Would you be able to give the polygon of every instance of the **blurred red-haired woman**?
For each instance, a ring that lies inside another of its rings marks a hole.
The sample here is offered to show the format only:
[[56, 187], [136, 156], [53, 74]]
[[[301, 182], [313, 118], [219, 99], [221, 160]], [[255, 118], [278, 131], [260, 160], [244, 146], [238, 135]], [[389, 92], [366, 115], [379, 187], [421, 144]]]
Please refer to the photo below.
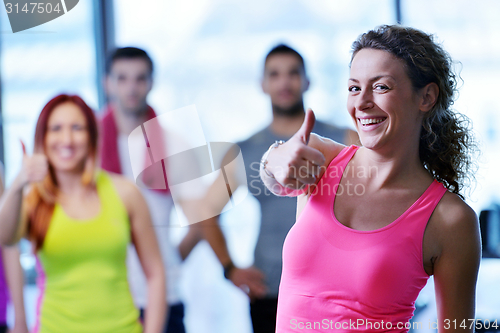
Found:
[[[22, 169], [0, 202], [0, 243], [6, 245], [15, 243], [22, 237], [27, 237], [33, 244], [37, 256], [40, 296], [37, 307], [37, 320], [34, 332], [142, 332], [138, 311], [134, 306], [127, 282], [125, 259], [127, 245], [131, 240], [135, 245], [148, 280], [148, 315], [145, 321], [145, 332], [158, 332], [163, 325], [165, 309], [164, 294], [164, 273], [161, 259], [146, 203], [135, 185], [121, 176], [109, 174], [96, 168], [98, 127], [92, 111], [79, 96], [59, 95], [49, 101], [40, 114], [36, 127], [34, 155], [30, 156], [24, 150]], [[29, 192], [23, 197], [24, 188]]]

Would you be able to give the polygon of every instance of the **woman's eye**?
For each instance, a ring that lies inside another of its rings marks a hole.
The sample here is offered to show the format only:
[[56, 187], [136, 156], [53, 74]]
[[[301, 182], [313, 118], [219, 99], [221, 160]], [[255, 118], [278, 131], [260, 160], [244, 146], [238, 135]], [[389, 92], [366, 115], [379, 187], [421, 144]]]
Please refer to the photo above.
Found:
[[385, 86], [387, 85], [382, 85], [380, 84], [375, 86], [375, 90], [384, 91], [389, 90], [389, 87]]
[[62, 127], [57, 125], [55, 126], [51, 126], [47, 129], [52, 132], [59, 131], [61, 128]]
[[356, 92], [360, 91], [360, 88], [356, 86], [350, 86], [348, 89], [349, 92]]

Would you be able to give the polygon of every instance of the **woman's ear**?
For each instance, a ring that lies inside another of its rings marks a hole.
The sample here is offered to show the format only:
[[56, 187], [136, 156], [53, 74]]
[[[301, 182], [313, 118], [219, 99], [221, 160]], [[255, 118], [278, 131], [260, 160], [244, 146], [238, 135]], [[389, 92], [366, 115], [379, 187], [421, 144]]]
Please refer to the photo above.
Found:
[[424, 112], [428, 112], [429, 111], [433, 108], [437, 101], [437, 99], [439, 95], [439, 88], [437, 84], [433, 82], [428, 84], [421, 90], [421, 101], [420, 110]]

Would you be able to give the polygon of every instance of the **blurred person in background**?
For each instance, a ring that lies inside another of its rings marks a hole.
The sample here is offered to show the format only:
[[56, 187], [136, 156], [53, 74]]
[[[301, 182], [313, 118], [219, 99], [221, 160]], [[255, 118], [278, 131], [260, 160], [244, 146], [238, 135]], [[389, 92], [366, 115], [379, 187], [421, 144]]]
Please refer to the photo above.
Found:
[[[25, 312], [23, 287], [24, 289], [24, 273], [20, 263], [20, 253], [16, 244], [15, 246], [0, 247], [0, 333], [10, 332], [11, 333], [28, 333]], [[7, 321], [7, 308], [9, 300], [13, 303], [15, 318], [14, 325], [8, 332]], [[3, 171], [3, 166], [0, 162], [0, 196], [4, 193]]]
[[[153, 62], [149, 56], [144, 50], [133, 47], [116, 48], [109, 56], [106, 66], [105, 86], [109, 102], [105, 109], [101, 124], [102, 135], [100, 144], [101, 150], [101, 164], [103, 169], [111, 172], [120, 174], [134, 181], [128, 145], [128, 136], [136, 128], [157, 116], [154, 110], [147, 102], [147, 98], [153, 86]], [[142, 194], [146, 200], [151, 214], [155, 234], [158, 240], [167, 278], [167, 292], [164, 296], [168, 300], [167, 321], [164, 332], [169, 333], [184, 333], [184, 305], [180, 297], [179, 285], [181, 258], [177, 249], [170, 240], [170, 217], [173, 206], [173, 201], [167, 183], [165, 190], [141, 189]], [[136, 249], [130, 246], [128, 250], [127, 265], [130, 284], [135, 303], [141, 310], [142, 316], [147, 303], [148, 292], [146, 287], [144, 274], [139, 261]], [[153, 171], [152, 178], [157, 176], [152, 168], [148, 168], [144, 172]]]
[[[186, 242], [200, 238], [206, 239], [214, 251], [224, 269], [224, 276], [250, 295], [250, 312], [254, 332], [259, 333], [275, 332], [276, 322], [278, 291], [282, 267], [282, 248], [285, 237], [295, 221], [296, 198], [278, 198], [266, 189], [259, 176], [259, 167], [263, 152], [268, 148], [270, 143], [282, 140], [288, 140], [300, 127], [305, 117], [303, 94], [308, 90], [309, 84], [303, 57], [295, 50], [284, 44], [280, 44], [273, 48], [265, 57], [262, 85], [263, 92], [270, 96], [273, 118], [270, 124], [244, 141], [236, 143], [241, 149], [247, 175], [247, 179], [239, 179], [230, 168], [225, 168], [230, 184], [248, 184], [249, 192], [259, 201], [261, 212], [260, 231], [255, 249], [253, 266], [248, 268], [235, 267], [228, 250], [225, 238], [219, 226], [218, 216], [190, 226], [189, 234], [194, 235], [190, 238], [186, 238]], [[358, 143], [358, 136], [354, 131], [318, 121], [313, 129], [319, 134], [347, 144]], [[207, 191], [212, 212], [220, 212], [228, 201], [215, 198], [224, 198], [224, 194], [219, 195], [215, 187]], [[186, 245], [186, 250], [193, 247]], [[228, 153], [226, 160], [232, 154]], [[196, 232], [201, 236], [195, 237]], [[183, 256], [189, 255], [187, 251]]]
[[[165, 279], [163, 266], [146, 203], [135, 185], [119, 175], [112, 175], [96, 167], [98, 134], [98, 126], [93, 112], [79, 96], [59, 95], [48, 102], [39, 116], [35, 132], [34, 155], [28, 155], [22, 143], [24, 155], [21, 170], [0, 201], [0, 244], [5, 245], [15, 244], [22, 236], [31, 241], [37, 258], [39, 295], [34, 332], [138, 332], [158, 333], [163, 326], [165, 317]], [[138, 250], [140, 260], [146, 274], [149, 293], [148, 311], [143, 328], [139, 320], [139, 312], [134, 305], [127, 279], [126, 262], [127, 246], [131, 241]]]

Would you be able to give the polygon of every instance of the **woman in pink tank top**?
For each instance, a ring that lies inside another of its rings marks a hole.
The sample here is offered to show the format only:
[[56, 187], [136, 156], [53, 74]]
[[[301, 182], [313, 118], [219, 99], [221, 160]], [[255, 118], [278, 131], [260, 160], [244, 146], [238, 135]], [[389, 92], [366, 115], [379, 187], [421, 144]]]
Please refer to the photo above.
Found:
[[450, 57], [430, 36], [418, 30], [399, 26], [383, 26], [362, 35], [354, 42], [348, 84], [348, 110], [358, 132], [362, 146], [344, 146], [311, 133], [315, 118], [311, 109], [306, 113], [303, 126], [288, 142], [273, 144], [261, 162], [261, 178], [275, 195], [298, 196], [297, 221], [286, 238], [283, 250], [283, 268], [278, 305], [277, 332], [309, 331], [314, 332], [382, 332], [389, 331], [406, 332], [410, 329], [416, 298], [430, 276], [434, 276], [437, 303], [439, 331], [473, 331], [472, 321], [475, 317], [475, 288], [481, 252], [478, 222], [475, 213], [464, 201], [460, 193], [471, 174], [472, 158], [469, 151], [473, 143], [466, 117], [450, 110], [456, 88], [456, 77], [452, 70]]

